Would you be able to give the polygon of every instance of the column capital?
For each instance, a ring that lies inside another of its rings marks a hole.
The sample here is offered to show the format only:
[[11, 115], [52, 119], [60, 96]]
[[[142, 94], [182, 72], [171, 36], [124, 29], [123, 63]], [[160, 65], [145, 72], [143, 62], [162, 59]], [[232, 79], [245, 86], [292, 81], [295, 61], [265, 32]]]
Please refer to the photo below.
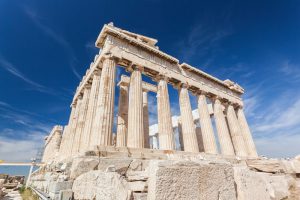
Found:
[[180, 83], [175, 84], [172, 86], [176, 89], [187, 88], [189, 88], [189, 84], [187, 83], [180, 82]]
[[195, 91], [195, 95], [199, 96], [202, 95], [208, 96], [208, 92], [204, 91], [199, 89], [196, 93]]
[[169, 79], [169, 77], [168, 77], [164, 74], [159, 73], [159, 74], [155, 76], [154, 80], [156, 81], [165, 80], [167, 83]]
[[101, 62], [103, 62], [105, 60], [112, 60], [116, 62], [120, 59], [119, 58], [115, 56], [110, 52], [107, 52], [102, 55], [101, 56], [100, 60], [101, 58]]
[[129, 65], [126, 69], [126, 71], [131, 72], [135, 71], [139, 71], [143, 72], [144, 71], [144, 67], [139, 65], [133, 64]]

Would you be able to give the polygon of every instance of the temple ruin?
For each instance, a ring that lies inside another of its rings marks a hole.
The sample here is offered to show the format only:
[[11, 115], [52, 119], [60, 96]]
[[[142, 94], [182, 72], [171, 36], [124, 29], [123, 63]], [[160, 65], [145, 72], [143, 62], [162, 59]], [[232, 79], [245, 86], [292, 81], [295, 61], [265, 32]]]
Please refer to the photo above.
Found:
[[[300, 171], [300, 158], [290, 161], [270, 160], [259, 157], [244, 113], [242, 96], [245, 90], [236, 83], [228, 79], [223, 81], [206, 73], [159, 50], [156, 39], [133, 33], [116, 27], [111, 23], [103, 26], [95, 44], [100, 50], [96, 56], [77, 87], [71, 106], [71, 112], [68, 123], [64, 128], [56, 125], [46, 140], [42, 167], [33, 174], [31, 186], [50, 195], [51, 199], [153, 199], [278, 199], [292, 197], [299, 191], [295, 185], [298, 180]], [[157, 100], [157, 124], [149, 124], [148, 92], [155, 93]], [[178, 99], [171, 99], [179, 102], [180, 116], [172, 115], [168, 84], [178, 91]], [[113, 132], [116, 84], [119, 88], [115, 134]], [[131, 76], [122, 75], [120, 81], [116, 82], [116, 67], [123, 67]], [[197, 97], [197, 109], [192, 111], [190, 95]], [[151, 83], [143, 80], [142, 75], [152, 79]]]

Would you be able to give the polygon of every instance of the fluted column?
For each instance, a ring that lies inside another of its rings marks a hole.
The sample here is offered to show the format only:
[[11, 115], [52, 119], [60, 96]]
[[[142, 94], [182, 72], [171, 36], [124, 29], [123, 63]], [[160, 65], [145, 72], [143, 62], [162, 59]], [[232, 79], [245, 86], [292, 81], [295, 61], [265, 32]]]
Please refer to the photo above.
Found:
[[203, 139], [202, 134], [201, 127], [197, 127], [196, 125], [196, 132], [197, 140], [199, 148], [199, 152], [205, 152], [203, 143]]
[[71, 111], [69, 119], [68, 125], [66, 125], [63, 131], [62, 142], [61, 141], [60, 153], [60, 157], [63, 158], [67, 156], [67, 148], [69, 141], [69, 139], [68, 141], [70, 130], [69, 132], [69, 127], [72, 126], [72, 121], [74, 117], [76, 108], [75, 107], [72, 103], [71, 107]]
[[67, 152], [68, 155], [73, 155], [73, 148], [75, 139], [76, 129], [78, 125], [79, 115], [80, 117], [80, 112], [82, 104], [82, 96], [79, 96], [77, 100], [76, 108], [74, 116], [72, 120], [72, 124], [69, 131], [70, 131], [69, 136], [68, 154]]
[[116, 146], [121, 147], [127, 146], [126, 145], [126, 140], [128, 121], [128, 86], [126, 85], [120, 85], [119, 89], [120, 89], [118, 109], [117, 126], [117, 133]]
[[96, 112], [96, 105], [98, 97], [98, 93], [100, 84], [100, 76], [101, 72], [100, 70], [96, 72], [95, 72], [92, 78], [92, 84], [91, 89], [90, 96], [89, 100], [87, 113], [86, 120], [83, 132], [83, 139], [82, 152], [92, 149], [92, 147], [90, 146], [92, 135], [91, 137], [92, 131], [92, 127], [94, 120], [94, 119]]
[[242, 106], [237, 109], [237, 116], [242, 132], [243, 137], [248, 151], [248, 155], [252, 157], [258, 157], [258, 155], [256, 149], [255, 144], [253, 140], [252, 135], [247, 122]]
[[160, 149], [167, 150], [171, 150], [175, 149], [174, 137], [172, 125], [171, 112], [168, 90], [167, 80], [163, 77], [161, 77], [158, 82], [157, 99], [157, 104], [158, 112], [157, 110], [158, 122], [158, 133], [160, 145]]
[[230, 135], [226, 121], [223, 111], [224, 111], [224, 106], [223, 106], [218, 98], [217, 97], [214, 101], [214, 108], [213, 106], [214, 111], [214, 115], [219, 141], [221, 152], [224, 155], [235, 155], [234, 150], [231, 139]]
[[72, 154], [75, 154], [79, 152], [81, 145], [83, 137], [82, 135], [84, 127], [86, 120], [87, 113], [89, 100], [90, 93], [91, 89], [90, 86], [86, 86], [84, 89], [82, 101], [80, 112], [77, 125], [76, 127], [75, 134], [74, 143], [72, 149]]
[[198, 146], [194, 123], [193, 119], [192, 112], [188, 90], [186, 85], [182, 85], [179, 89], [179, 100], [181, 116], [182, 127], [182, 131], [184, 147], [185, 151], [190, 152], [199, 152], [199, 148]]
[[208, 109], [207, 103], [206, 101], [206, 97], [204, 93], [200, 93], [198, 96], [198, 105], [199, 119], [202, 135], [204, 150], [205, 153], [217, 154], [218, 153], [215, 139], [214, 133], [210, 116]]
[[229, 104], [227, 110], [227, 118], [231, 136], [236, 155], [241, 156], [247, 156], [247, 150], [244, 141], [239, 123], [237, 119], [236, 113], [235, 113], [233, 105]]
[[149, 133], [149, 119], [148, 102], [148, 91], [144, 90], [143, 93], [143, 119], [144, 135], [144, 148], [150, 148]]
[[178, 118], [178, 137], [179, 135], [178, 139], [179, 137], [179, 142], [181, 151], [184, 151], [184, 144], [183, 140], [182, 127], [181, 118]]
[[91, 146], [95, 145], [110, 146], [111, 144], [112, 133], [113, 121], [114, 109], [115, 85], [116, 63], [115, 58], [108, 56], [104, 57], [104, 58], [101, 76], [100, 81], [100, 86], [98, 92], [98, 97], [97, 102], [96, 113], [93, 124], [92, 133], [93, 138], [91, 138]]
[[133, 66], [133, 71], [130, 78], [129, 99], [128, 123], [128, 128], [127, 145], [128, 147], [139, 148], [143, 148], [144, 146], [144, 142], [143, 111], [143, 104], [142, 83], [142, 79], [141, 68], [137, 66]]

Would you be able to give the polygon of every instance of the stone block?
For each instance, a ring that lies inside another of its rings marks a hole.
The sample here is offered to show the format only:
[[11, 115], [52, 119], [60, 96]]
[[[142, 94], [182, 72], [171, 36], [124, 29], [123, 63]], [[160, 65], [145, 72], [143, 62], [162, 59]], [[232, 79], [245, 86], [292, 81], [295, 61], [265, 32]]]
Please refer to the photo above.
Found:
[[70, 177], [71, 179], [75, 179], [76, 178], [82, 174], [87, 172], [93, 170], [97, 169], [97, 167], [99, 163], [99, 158], [97, 157], [76, 157], [78, 158], [74, 158], [71, 169], [70, 170]]
[[284, 172], [284, 168], [283, 163], [276, 159], [265, 160], [261, 160], [257, 159], [258, 160], [247, 160], [246, 163], [250, 168], [255, 169], [262, 172], [273, 173], [279, 173]]
[[49, 185], [49, 193], [54, 193], [58, 194], [61, 190], [71, 189], [73, 184], [73, 181], [67, 181], [63, 182], [51, 182]]
[[148, 200], [156, 200], [161, 199], [168, 200], [181, 199], [192, 200], [196, 199], [225, 200], [232, 200], [236, 199], [236, 195], [233, 171], [232, 166], [227, 164], [204, 164], [192, 162], [153, 161], [151, 161], [149, 166], [148, 193]]
[[250, 170], [246, 167], [234, 167], [234, 176], [237, 189], [237, 194], [238, 200], [255, 200], [253, 199], [262, 200], [270, 200], [270, 196], [269, 195], [267, 186], [265, 182], [261, 176], [256, 172]]
[[70, 188], [69, 190], [61, 190], [59, 193], [59, 200], [72, 200], [73, 196], [73, 192]]
[[131, 162], [132, 162], [132, 159], [126, 158], [122, 159], [122, 158], [117, 159], [113, 158], [100, 158], [98, 168], [98, 170], [105, 172], [109, 168], [110, 168], [114, 167], [116, 172], [117, 172], [122, 175], [125, 175], [129, 167]]
[[128, 182], [128, 189], [135, 192], [146, 192], [147, 190], [147, 183], [144, 181], [135, 181], [131, 182]]
[[130, 181], [145, 181], [147, 180], [149, 176], [148, 171], [128, 171], [126, 174], [127, 180]]
[[147, 200], [147, 193], [136, 193], [134, 191], [132, 195], [133, 199], [134, 200]]
[[73, 190], [75, 199], [85, 199], [106, 200], [125, 200], [129, 199], [128, 192], [128, 186], [126, 180], [121, 177], [119, 173], [113, 172], [105, 172], [98, 170], [90, 171], [86, 173], [81, 175], [75, 179], [72, 190]]

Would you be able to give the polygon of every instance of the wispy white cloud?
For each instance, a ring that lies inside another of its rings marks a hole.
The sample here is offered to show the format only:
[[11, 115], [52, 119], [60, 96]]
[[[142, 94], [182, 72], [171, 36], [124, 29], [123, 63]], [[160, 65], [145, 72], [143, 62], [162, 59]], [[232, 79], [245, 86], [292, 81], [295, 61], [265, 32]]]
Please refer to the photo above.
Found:
[[41, 17], [32, 9], [26, 6], [23, 7], [24, 12], [41, 31], [47, 36], [55, 41], [61, 46], [64, 48], [67, 53], [69, 57], [69, 63], [71, 70], [78, 79], [81, 80], [81, 77], [76, 69], [76, 67], [75, 66], [78, 61], [77, 57], [76, 57], [74, 52], [71, 46], [67, 40], [60, 34], [55, 31], [54, 29], [42, 22]]
[[51, 94], [53, 94], [52, 90], [49, 88], [48, 88], [41, 84], [34, 81], [29, 78], [15, 67], [14, 65], [5, 59], [0, 55], [0, 67], [2, 68], [11, 74], [17, 77], [25, 82], [31, 86], [32, 86], [33, 89], [40, 92]]
[[[4, 69], [6, 71], [16, 77], [20, 79], [32, 87], [30, 89], [43, 93], [52, 95], [57, 96], [58, 96], [61, 98], [68, 98], [68, 95], [65, 94], [65, 92], [60, 92], [60, 90], [55, 90], [37, 82], [31, 79], [26, 75], [19, 70], [16, 66], [7, 60], [1, 55], [0, 56], [0, 68]], [[1, 102], [0, 104], [1, 106]]]
[[255, 141], [257, 148], [258, 151], [260, 155], [264, 155], [269, 157], [280, 158], [285, 158], [289, 157], [292, 158], [300, 154], [300, 148], [299, 144], [300, 138], [300, 131], [298, 131], [298, 134], [285, 134], [279, 135], [272, 137], [265, 137], [257, 138]]
[[292, 78], [293, 81], [300, 81], [300, 65], [297, 65], [288, 60], [285, 60], [281, 65], [279, 69], [280, 73], [281, 71], [282, 73], [290, 78]]
[[0, 158], [1, 160], [10, 161], [27, 162], [29, 161], [37, 155], [37, 151], [43, 146], [43, 138], [46, 136], [42, 133], [36, 132], [35, 133], [31, 133], [27, 139], [21, 140], [4, 137], [1, 135], [3, 135], [1, 131], [0, 132]]
[[[179, 41], [178, 45], [182, 50], [180, 55], [181, 55], [184, 60], [188, 60], [194, 56], [199, 56], [208, 55], [209, 52], [215, 51], [219, 48], [219, 44], [221, 40], [222, 40], [233, 33], [233, 31], [232, 30], [228, 28], [224, 28], [216, 29], [210, 27], [202, 24], [198, 24], [193, 27], [192, 28], [190, 32], [184, 40], [180, 41]], [[208, 64], [212, 62], [213, 58], [214, 57], [210, 57], [205, 63]]]

